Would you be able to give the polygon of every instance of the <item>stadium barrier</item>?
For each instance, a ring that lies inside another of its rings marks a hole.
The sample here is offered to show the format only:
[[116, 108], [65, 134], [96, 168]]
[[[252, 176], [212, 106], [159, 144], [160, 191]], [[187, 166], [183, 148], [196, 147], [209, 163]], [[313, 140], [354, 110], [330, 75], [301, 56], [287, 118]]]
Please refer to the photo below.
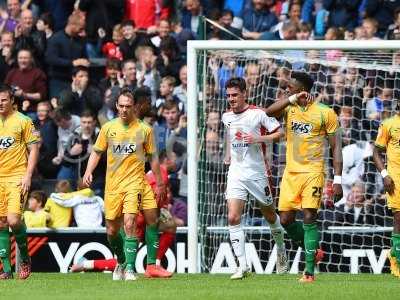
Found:
[[[389, 265], [386, 258], [390, 245], [390, 238], [391, 227], [347, 227], [331, 227], [322, 232], [321, 245], [326, 254], [325, 258], [319, 266], [319, 272], [349, 272], [353, 274], [362, 273], [372, 273], [377, 274], [389, 272]], [[67, 273], [70, 266], [82, 257], [89, 259], [108, 259], [113, 257], [107, 241], [104, 228], [75, 228], [71, 227], [55, 229], [42, 228], [28, 229], [28, 247], [32, 260], [32, 272], [56, 272]], [[257, 251], [253, 243], [246, 243], [246, 252], [249, 264], [253, 267], [254, 272], [261, 274], [271, 274], [274, 270], [276, 259], [276, 251], [271, 240], [269, 227], [254, 227], [244, 227], [247, 232], [251, 231], [254, 236], [258, 235], [263, 251]], [[163, 262], [169, 271], [180, 273], [187, 273], [189, 267], [187, 238], [188, 228], [180, 226], [177, 230], [176, 243], [173, 249], [169, 249]], [[237, 266], [227, 237], [218, 247], [210, 273], [232, 273]], [[297, 273], [303, 269], [301, 248], [290, 252], [290, 273]], [[146, 252], [146, 247], [141, 245], [137, 255], [136, 268], [139, 273], [144, 272]], [[209, 227], [207, 230], [210, 235], [227, 235], [228, 227]], [[15, 245], [13, 242], [12, 260], [14, 264], [16, 258]], [[295, 248], [288, 242], [287, 247]]]

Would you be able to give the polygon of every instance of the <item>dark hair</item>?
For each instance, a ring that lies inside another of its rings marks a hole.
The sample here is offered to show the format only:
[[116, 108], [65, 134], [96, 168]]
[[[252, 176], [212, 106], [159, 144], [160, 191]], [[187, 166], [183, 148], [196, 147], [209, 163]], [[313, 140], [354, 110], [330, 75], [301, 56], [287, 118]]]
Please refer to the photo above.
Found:
[[314, 84], [314, 80], [307, 74], [303, 72], [292, 72], [291, 78], [292, 78], [296, 80], [301, 83], [302, 87], [304, 88], [306, 92], [310, 92]]
[[221, 16], [222, 17], [228, 15], [229, 15], [233, 18], [234, 16], [233, 11], [229, 9], [224, 9], [223, 11], [222, 9]]
[[116, 58], [109, 58], [108, 60], [107, 58], [106, 64], [106, 68], [110, 69], [114, 69], [121, 70], [121, 65], [120, 60], [119, 60]]
[[159, 159], [160, 163], [163, 163], [164, 160], [168, 158], [168, 153], [166, 149], [164, 149], [160, 151], [159, 155]]
[[29, 194], [29, 198], [33, 198], [37, 200], [40, 204], [41, 202], [41, 207], [44, 207], [47, 201], [47, 196], [45, 192], [41, 190], [34, 190]]
[[54, 113], [54, 121], [58, 122], [59, 121], [64, 120], [71, 120], [72, 117], [71, 116], [70, 112], [63, 108], [57, 108]]
[[178, 112], [180, 112], [179, 105], [179, 103], [175, 101], [171, 100], [167, 100], [163, 105], [164, 110], [170, 110], [174, 108], [176, 108]]
[[83, 71], [88, 73], [89, 75], [89, 69], [87, 67], [83, 66], [77, 66], [73, 68], [72, 72], [72, 76], [74, 77], [76, 76], [78, 72]]
[[125, 87], [121, 89], [117, 98], [117, 104], [120, 97], [123, 96], [127, 97], [132, 100], [133, 104], [136, 104], [136, 99], [133, 91], [128, 87]]
[[83, 117], [87, 117], [85, 118], [92, 117], [95, 121], [96, 117], [95, 115], [91, 110], [87, 110], [87, 109], [83, 111], [80, 116], [81, 118]]
[[244, 78], [238, 77], [231, 77], [226, 83], [225, 88], [232, 88], [236, 87], [239, 88], [240, 91], [243, 92], [246, 90], [246, 83]]
[[2, 83], [0, 83], [0, 93], [7, 92], [8, 92], [9, 96], [12, 97], [13, 95], [13, 89], [10, 85]]
[[45, 25], [50, 26], [48, 27], [52, 30], [54, 30], [54, 20], [53, 16], [49, 13], [44, 13], [40, 15], [39, 20], [42, 20]]
[[121, 27], [130, 26], [135, 27], [135, 22], [132, 20], [125, 20], [121, 22]]
[[137, 103], [141, 103], [147, 101], [151, 101], [151, 92], [150, 88], [149, 88], [145, 86], [142, 87], [136, 88], [133, 93], [135, 99]]

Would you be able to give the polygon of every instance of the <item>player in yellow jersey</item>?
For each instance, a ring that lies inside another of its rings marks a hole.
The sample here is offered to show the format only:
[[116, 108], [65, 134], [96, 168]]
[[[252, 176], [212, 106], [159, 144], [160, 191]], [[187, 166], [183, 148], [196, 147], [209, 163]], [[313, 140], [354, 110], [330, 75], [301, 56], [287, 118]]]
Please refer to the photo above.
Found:
[[[118, 264], [113, 274], [113, 279], [137, 280], [134, 274], [134, 266], [138, 244], [135, 234], [135, 218], [139, 210], [143, 210], [147, 225], [146, 232], [146, 242], [148, 250], [148, 254], [155, 257], [158, 245], [158, 230], [157, 225], [158, 211], [156, 202], [151, 188], [145, 179], [145, 161], [149, 158], [152, 171], [156, 175], [157, 187], [156, 196], [165, 199], [166, 191], [161, 178], [158, 159], [155, 148], [152, 128], [138, 119], [136, 115], [137, 105], [133, 93], [124, 88], [118, 97], [116, 106], [119, 113], [119, 117], [107, 123], [102, 127], [89, 159], [83, 181], [85, 185], [89, 186], [93, 178], [92, 174], [100, 159], [102, 153], [107, 151], [107, 168], [105, 192], [105, 214], [108, 240], [114, 252], [117, 256]], [[119, 232], [122, 221], [126, 236], [124, 242]]]
[[[373, 158], [377, 168], [383, 177], [384, 189], [387, 194], [387, 203], [393, 214], [393, 229], [391, 241], [392, 243], [392, 248], [388, 255], [390, 263], [391, 273], [397, 277], [400, 277], [400, 195], [400, 108], [398, 102], [397, 107], [398, 111], [396, 115], [383, 121], [380, 126], [373, 153]], [[387, 159], [387, 171], [381, 155], [386, 151]]]
[[[287, 143], [286, 144], [286, 166], [281, 183], [278, 209], [280, 213], [281, 222], [290, 238], [305, 250], [306, 268], [300, 282], [314, 282], [314, 271], [319, 241], [319, 234], [317, 224], [317, 213], [320, 206], [324, 183], [324, 142], [327, 137], [333, 154], [334, 181], [333, 190], [336, 201], [342, 197], [341, 177], [342, 171], [342, 153], [337, 115], [332, 109], [322, 104], [314, 102], [310, 92], [313, 86], [313, 80], [308, 74], [293, 71], [288, 86], [289, 99], [276, 102], [265, 110], [268, 116], [284, 117]], [[304, 224], [296, 220], [296, 214], [300, 209], [304, 213]]]
[[0, 258], [3, 265], [3, 271], [0, 275], [0, 279], [8, 279], [12, 278], [10, 259], [10, 246], [9, 227], [10, 227], [20, 250], [21, 261], [18, 277], [25, 280], [31, 273], [30, 259], [28, 253], [26, 227], [21, 218], [27, 194], [30, 188], [32, 175], [38, 160], [40, 135], [35, 129], [31, 119], [13, 109], [14, 101], [11, 88], [6, 85], [0, 84]]

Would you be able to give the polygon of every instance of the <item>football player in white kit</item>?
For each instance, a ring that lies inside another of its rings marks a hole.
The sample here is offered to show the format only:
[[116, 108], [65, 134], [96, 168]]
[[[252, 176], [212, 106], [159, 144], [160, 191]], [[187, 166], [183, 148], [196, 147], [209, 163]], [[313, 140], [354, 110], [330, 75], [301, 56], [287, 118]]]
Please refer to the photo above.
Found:
[[241, 217], [249, 194], [255, 197], [264, 217], [270, 225], [271, 233], [277, 247], [277, 273], [286, 273], [288, 269], [284, 238], [284, 230], [280, 223], [280, 219], [276, 212], [266, 174], [267, 170], [264, 159], [263, 144], [281, 138], [280, 123], [274, 118], [268, 117], [263, 110], [247, 103], [246, 98], [246, 84], [244, 78], [232, 78], [226, 82], [226, 96], [231, 110], [223, 114], [222, 119], [226, 129], [227, 151], [225, 162], [230, 164], [228, 174], [226, 194], [228, 209], [228, 218], [230, 238], [234, 252], [239, 262], [239, 266], [230, 279], [242, 279], [250, 273], [250, 269], [247, 264], [245, 253], [245, 237], [241, 222]]

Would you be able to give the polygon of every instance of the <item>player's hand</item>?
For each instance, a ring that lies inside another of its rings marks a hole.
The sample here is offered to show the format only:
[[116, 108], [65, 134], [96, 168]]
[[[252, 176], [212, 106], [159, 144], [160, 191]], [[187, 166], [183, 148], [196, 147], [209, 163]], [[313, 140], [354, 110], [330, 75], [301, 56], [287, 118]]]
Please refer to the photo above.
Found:
[[315, 101], [314, 96], [309, 93], [305, 91], [303, 91], [297, 94], [297, 99], [298, 99], [297, 103], [304, 105], [306, 105]]
[[342, 199], [343, 197], [343, 192], [341, 184], [333, 184], [332, 188], [333, 190], [333, 201], [336, 202]]
[[225, 157], [223, 161], [224, 164], [226, 165], [230, 165], [231, 160], [230, 156], [226, 157]]
[[92, 183], [93, 179], [93, 175], [90, 173], [85, 173], [82, 179], [83, 185], [86, 187], [90, 187], [90, 186]]
[[22, 178], [22, 179], [20, 184], [22, 193], [24, 195], [29, 192], [31, 185], [31, 175], [27, 174]]
[[243, 137], [243, 141], [248, 144], [260, 143], [259, 142], [259, 137], [255, 135], [253, 135], [250, 133], [245, 133], [241, 136]]
[[163, 183], [162, 185], [157, 185], [156, 190], [156, 198], [157, 202], [159, 205], [163, 205], [167, 197], [167, 194], [166, 187]]
[[393, 195], [395, 187], [394, 181], [392, 179], [388, 174], [383, 180], [384, 185], [384, 189], [389, 195]]

